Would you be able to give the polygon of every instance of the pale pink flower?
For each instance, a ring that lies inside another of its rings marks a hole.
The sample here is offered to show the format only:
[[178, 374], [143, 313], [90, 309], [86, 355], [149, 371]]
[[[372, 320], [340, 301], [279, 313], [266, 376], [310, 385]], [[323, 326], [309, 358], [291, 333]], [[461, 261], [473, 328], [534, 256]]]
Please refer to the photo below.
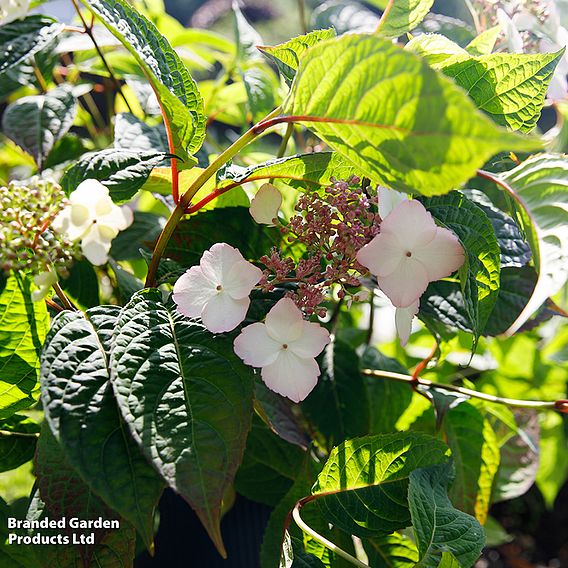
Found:
[[278, 189], [273, 185], [269, 183], [265, 183], [260, 188], [255, 196], [252, 200], [249, 210], [251, 215], [255, 221], [259, 224], [273, 225], [278, 216], [278, 212], [282, 202], [282, 197]]
[[358, 262], [369, 269], [377, 278], [379, 287], [388, 297], [396, 308], [407, 308], [414, 304], [426, 290], [428, 283], [448, 276], [462, 265], [465, 259], [464, 251], [457, 237], [449, 230], [436, 225], [431, 215], [418, 200], [409, 200], [400, 204], [382, 221], [379, 234], [356, 254]]
[[407, 343], [412, 330], [412, 322], [419, 310], [419, 300], [418, 300], [406, 308], [396, 308], [395, 313], [395, 323], [397, 334], [399, 337], [400, 345], [404, 347]]
[[244, 328], [239, 336], [235, 339], [234, 346], [235, 353], [248, 365], [261, 368], [261, 377], [270, 389], [296, 402], [303, 400], [316, 386], [320, 371], [315, 358], [331, 340], [328, 331], [318, 324], [305, 321], [300, 310], [290, 298], [282, 298], [268, 313], [264, 323], [255, 323]]
[[209, 250], [204, 252], [199, 265], [191, 267], [174, 283], [173, 298], [179, 311], [190, 318], [200, 318], [207, 329], [214, 333], [231, 331], [244, 320], [250, 304], [249, 294], [262, 277], [262, 271], [244, 259], [239, 250], [225, 243], [216, 243]]

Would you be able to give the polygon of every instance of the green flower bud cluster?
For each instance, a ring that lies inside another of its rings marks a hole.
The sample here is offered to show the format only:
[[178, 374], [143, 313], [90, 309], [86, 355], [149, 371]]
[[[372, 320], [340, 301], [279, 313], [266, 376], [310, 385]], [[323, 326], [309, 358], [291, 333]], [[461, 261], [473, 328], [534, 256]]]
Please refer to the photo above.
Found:
[[22, 182], [13, 181], [6, 187], [0, 187], [0, 269], [5, 273], [25, 270], [38, 275], [52, 265], [62, 276], [67, 272], [74, 259], [79, 256], [77, 245], [58, 233], [49, 229], [49, 225], [57, 215], [67, 204], [67, 199], [61, 187], [53, 181], [35, 177]]

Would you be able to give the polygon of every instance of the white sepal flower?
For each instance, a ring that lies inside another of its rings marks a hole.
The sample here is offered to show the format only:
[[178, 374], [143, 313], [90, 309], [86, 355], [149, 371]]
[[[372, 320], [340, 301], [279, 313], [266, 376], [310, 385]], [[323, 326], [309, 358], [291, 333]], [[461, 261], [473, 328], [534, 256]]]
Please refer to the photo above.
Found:
[[33, 291], [31, 295], [32, 301], [37, 302], [42, 300], [46, 297], [50, 289], [58, 280], [57, 272], [50, 267], [46, 271], [41, 273], [34, 276], [33, 280], [38, 289]]
[[182, 275], [174, 285], [173, 298], [180, 312], [191, 318], [201, 318], [206, 328], [214, 333], [231, 331], [244, 320], [250, 304], [249, 294], [262, 277], [262, 271], [244, 259], [239, 250], [225, 243], [216, 243], [209, 250], [204, 252], [199, 266], [193, 266]]
[[419, 300], [418, 300], [406, 308], [396, 308], [395, 315], [395, 323], [397, 334], [399, 337], [400, 345], [404, 347], [407, 343], [412, 330], [412, 324], [414, 316], [419, 312]]
[[3, 25], [24, 17], [28, 11], [30, 2], [29, 0], [0, 0], [0, 25]]
[[436, 225], [431, 215], [418, 200], [408, 200], [398, 205], [381, 223], [381, 232], [369, 243], [361, 248], [357, 254], [357, 260], [377, 277], [378, 285], [396, 307], [407, 308], [414, 304], [426, 290], [428, 283], [448, 276], [462, 265], [465, 259], [464, 251], [457, 237], [449, 230]]
[[401, 203], [408, 200], [408, 195], [404, 193], [382, 186], [379, 186], [378, 191], [378, 209], [379, 215], [383, 220], [391, 213], [393, 209]]
[[98, 181], [93, 179], [88, 179], [79, 184], [76, 190], [72, 192], [69, 198], [69, 204], [53, 221], [52, 228], [58, 232], [64, 234], [73, 241], [81, 241], [81, 248], [84, 255], [91, 263], [98, 266], [107, 262], [112, 240], [132, 223], [133, 219], [132, 211], [126, 206], [120, 207], [114, 204], [109, 194], [108, 188]]
[[275, 220], [278, 216], [278, 212], [282, 202], [282, 197], [278, 189], [273, 185], [269, 183], [265, 183], [260, 188], [251, 202], [249, 210], [251, 215], [255, 221], [259, 224], [273, 225]]
[[330, 341], [329, 332], [318, 324], [305, 321], [300, 310], [290, 298], [283, 298], [269, 311], [264, 323], [255, 323], [244, 328], [234, 343], [235, 352], [246, 364], [261, 368], [261, 377], [270, 389], [296, 402], [303, 400], [316, 386], [320, 371], [315, 358]]

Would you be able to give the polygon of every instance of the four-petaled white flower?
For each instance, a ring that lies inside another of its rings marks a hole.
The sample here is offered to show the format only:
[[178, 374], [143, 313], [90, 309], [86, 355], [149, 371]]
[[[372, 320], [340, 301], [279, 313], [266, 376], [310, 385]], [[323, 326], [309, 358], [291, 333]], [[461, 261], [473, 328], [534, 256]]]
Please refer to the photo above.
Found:
[[457, 237], [449, 230], [436, 225], [431, 215], [418, 200], [409, 200], [398, 205], [381, 223], [381, 232], [369, 243], [361, 248], [357, 255], [357, 260], [377, 277], [378, 284], [396, 308], [408, 308], [414, 304], [426, 290], [429, 282], [448, 276], [462, 265], [465, 259], [464, 251]]
[[199, 266], [193, 266], [182, 275], [174, 285], [173, 298], [179, 311], [190, 318], [200, 317], [207, 330], [216, 333], [231, 331], [244, 320], [250, 304], [249, 294], [262, 277], [262, 271], [244, 259], [239, 250], [225, 243], [216, 243], [209, 250], [204, 252]]
[[69, 198], [69, 204], [53, 221], [52, 228], [58, 232], [66, 234], [68, 238], [74, 241], [81, 241], [81, 248], [84, 255], [91, 263], [98, 266], [107, 262], [112, 241], [119, 232], [127, 228], [133, 221], [132, 211], [126, 206], [120, 207], [114, 204], [109, 194], [108, 188], [98, 181], [93, 179], [88, 179], [79, 184], [76, 190], [72, 192]]
[[329, 332], [318, 324], [305, 321], [300, 310], [290, 298], [282, 298], [268, 313], [264, 323], [255, 323], [244, 328], [239, 336], [235, 339], [234, 346], [235, 353], [248, 365], [261, 368], [262, 379], [270, 389], [296, 402], [303, 400], [315, 388], [320, 371], [315, 358], [330, 341]]
[[30, 2], [29, 0], [0, 0], [0, 25], [6, 24], [24, 17], [28, 11]]
[[273, 225], [275, 220], [278, 216], [278, 212], [282, 202], [282, 197], [278, 189], [273, 184], [265, 183], [261, 187], [251, 202], [249, 210], [251, 215], [255, 221], [259, 224]]
[[38, 289], [33, 291], [31, 297], [32, 297], [32, 301], [37, 302], [43, 300], [47, 295], [50, 289], [58, 280], [57, 272], [50, 267], [46, 271], [41, 273], [34, 276], [33, 280]]

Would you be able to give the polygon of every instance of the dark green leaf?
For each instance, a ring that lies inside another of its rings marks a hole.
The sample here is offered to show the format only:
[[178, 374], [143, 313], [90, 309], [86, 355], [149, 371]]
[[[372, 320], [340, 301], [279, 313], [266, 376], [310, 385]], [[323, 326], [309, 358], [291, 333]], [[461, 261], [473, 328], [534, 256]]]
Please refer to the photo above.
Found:
[[346, 343], [336, 339], [326, 347], [323, 355], [321, 367], [322, 373], [315, 388], [301, 405], [308, 418], [328, 440], [328, 447], [337, 444], [348, 438], [368, 434], [370, 425], [369, 401], [364, 382], [359, 372], [359, 359], [355, 351]]
[[363, 541], [370, 565], [374, 568], [413, 568], [418, 561], [418, 553], [416, 546], [410, 538], [398, 533], [394, 533], [389, 535], [380, 536], [370, 539], [366, 539]]
[[170, 305], [166, 306], [159, 291], [152, 289], [138, 292], [122, 311], [115, 327], [115, 342], [111, 357], [113, 384], [121, 412], [133, 435], [145, 454], [169, 485], [184, 497], [193, 507], [220, 551], [224, 551], [219, 525], [223, 495], [231, 483], [241, 461], [251, 420], [254, 382], [253, 370], [243, 364], [233, 351], [234, 334], [212, 335], [200, 324], [183, 316]]
[[333, 37], [336, 35], [332, 27], [327, 29], [311, 31], [307, 34], [296, 37], [284, 43], [273, 46], [259, 46], [259, 48], [270, 60], [276, 64], [280, 72], [289, 84], [292, 82], [298, 68], [300, 58], [307, 49], [320, 42]]
[[162, 491], [163, 484], [143, 456], [128, 432], [128, 428], [120, 417], [109, 379], [109, 357], [112, 336], [120, 309], [114, 305], [89, 309], [84, 316], [81, 312], [64, 312], [55, 319], [48, 335], [42, 355], [42, 401], [48, 423], [71, 464], [95, 493], [137, 528], [148, 547], [152, 547], [154, 511]]
[[86, 149], [83, 140], [78, 137], [74, 134], [68, 133], [59, 140], [56, 143], [42, 166], [46, 169], [53, 168], [63, 163], [76, 160], [85, 153]]
[[116, 115], [114, 130], [114, 147], [129, 150], [138, 150], [146, 152], [168, 152], [169, 150], [166, 132], [164, 125], [160, 124], [154, 127], [150, 126], [130, 113], [120, 113]]
[[389, 533], [410, 526], [410, 513], [406, 500], [409, 478], [416, 469], [446, 461], [447, 446], [429, 435], [414, 433], [398, 433], [370, 436], [346, 441], [332, 451], [312, 490], [320, 509], [326, 520], [350, 534], [366, 537]]
[[44, 94], [28, 96], [20, 98], [6, 108], [2, 118], [2, 128], [5, 134], [33, 157], [40, 169], [57, 141], [63, 137], [72, 125], [77, 111], [77, 102], [71, 86], [63, 85], [51, 90]]
[[37, 440], [36, 435], [40, 430], [40, 426], [27, 417], [19, 415], [14, 415], [6, 420], [0, 422], [0, 472], [8, 471], [16, 468], [32, 459], [34, 454]]
[[327, 143], [353, 163], [358, 174], [367, 176], [400, 191], [432, 195], [446, 193], [468, 179], [493, 155], [502, 150], [539, 148], [540, 142], [535, 139], [524, 138], [499, 128], [479, 111], [461, 89], [430, 67], [422, 59], [374, 35], [362, 34], [350, 34], [315, 45], [302, 59], [288, 98], [283, 102], [283, 113], [305, 124]]
[[88, 308], [96, 306], [100, 304], [99, 291], [99, 285], [97, 275], [91, 263], [83, 259], [75, 261], [69, 272], [69, 276], [61, 281], [61, 287], [69, 295], [83, 308]]
[[118, 288], [118, 292], [123, 304], [129, 301], [133, 294], [144, 288], [144, 283], [130, 272], [122, 267], [115, 261], [111, 258], [109, 261], [115, 276]]
[[[0, 26], [0, 74], [15, 67], [25, 60], [48, 46], [63, 29], [64, 25], [47, 16], [41, 15], [31, 15], [22, 20], [17, 20]], [[3, 76], [2, 81], [7, 80]]]
[[164, 218], [154, 214], [145, 212], [135, 211], [133, 223], [125, 230], [120, 232], [113, 240], [109, 255], [114, 259], [119, 261], [124, 260], [134, 260], [142, 257], [140, 250], [142, 248], [148, 251], [152, 251], [155, 243], [165, 224]]
[[155, 25], [124, 0], [83, 0], [84, 4], [100, 18], [104, 24], [123, 44], [128, 51], [132, 54], [143, 69], [159, 100], [172, 132], [175, 153], [189, 163], [188, 156], [198, 151], [202, 144], [205, 134], [205, 118], [202, 99], [195, 82], [180, 58], [163, 35], [158, 30]]
[[8, 277], [0, 296], [0, 418], [6, 418], [17, 412], [34, 404], [39, 392], [39, 354], [49, 326], [49, 316], [44, 302], [31, 302], [31, 283], [22, 275]]
[[0, 566], [4, 566], [8, 568], [42, 568], [36, 553], [36, 547], [32, 545], [27, 546], [10, 544], [7, 544], [8, 536], [14, 529], [8, 529], [8, 518], [17, 518], [17, 514], [12, 507], [10, 507], [0, 496]]
[[75, 190], [80, 183], [87, 179], [95, 179], [99, 181], [109, 189], [110, 195], [114, 202], [120, 203], [129, 200], [145, 183], [154, 167], [158, 166], [168, 155], [163, 153], [110, 148], [100, 151], [88, 153], [66, 171], [61, 181], [64, 191], [68, 194]]
[[408, 490], [408, 500], [420, 558], [419, 566], [426, 568], [436, 568], [441, 566], [443, 552], [452, 552], [462, 568], [470, 568], [480, 556], [485, 540], [483, 528], [475, 518], [454, 508], [447, 494], [448, 488], [453, 479], [452, 464], [446, 463], [415, 470], [410, 475], [410, 482]]

